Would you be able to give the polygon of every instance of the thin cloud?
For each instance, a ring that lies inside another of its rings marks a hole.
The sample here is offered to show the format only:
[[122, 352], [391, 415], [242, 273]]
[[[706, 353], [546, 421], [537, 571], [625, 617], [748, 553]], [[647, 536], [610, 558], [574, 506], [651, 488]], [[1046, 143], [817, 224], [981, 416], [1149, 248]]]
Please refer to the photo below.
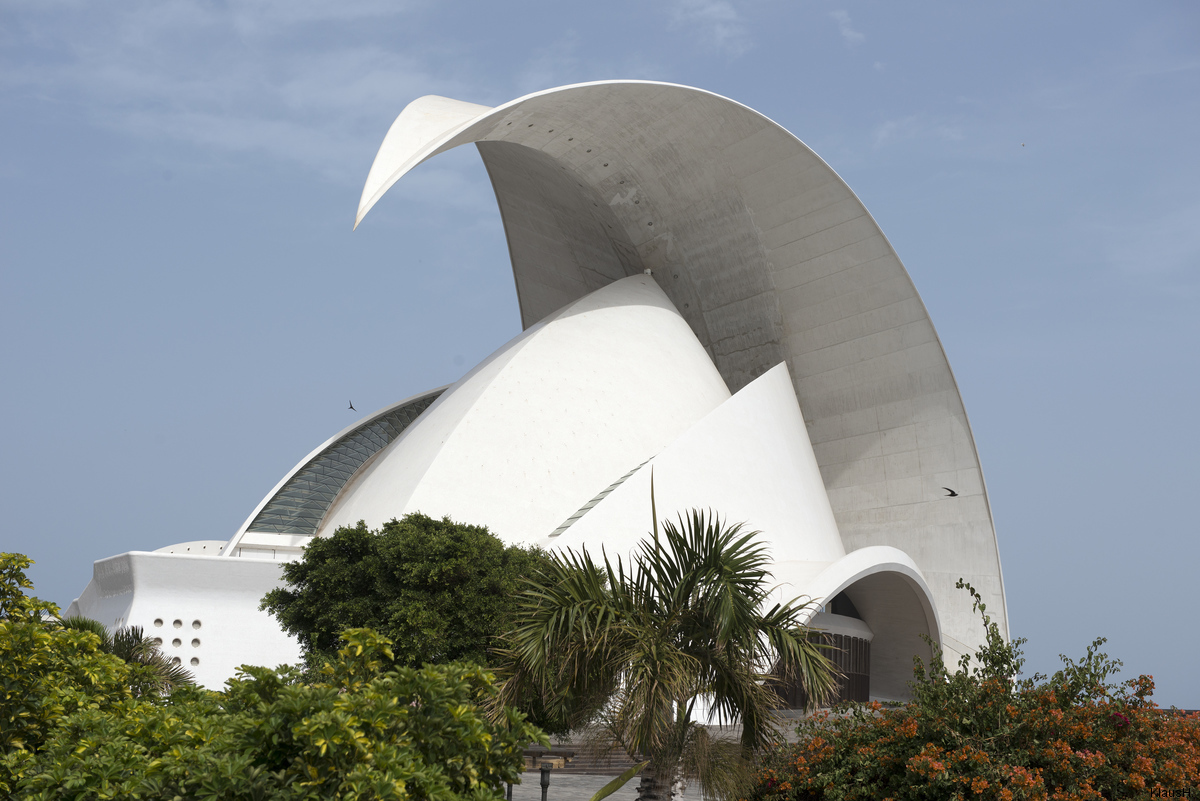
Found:
[[752, 47], [751, 37], [735, 7], [726, 0], [676, 0], [672, 10], [672, 27], [684, 28], [692, 32], [701, 44], [734, 57], [742, 55]]
[[850, 16], [846, 10], [835, 10], [828, 15], [837, 23], [839, 31], [845, 42], [851, 46], [861, 44], [865, 39], [865, 35], [853, 28], [851, 23]]
[[299, 50], [287, 42], [316, 24], [323, 28], [404, 15], [404, 5], [369, 1], [330, 4], [311, 1], [255, 0], [226, 10], [205, 2], [180, 1], [134, 5], [125, 10], [65, 9], [54, 4], [27, 8], [20, 30], [9, 33], [36, 47], [40, 57], [0, 74], [0, 84], [85, 108], [95, 124], [148, 139], [171, 139], [231, 152], [259, 152], [318, 172], [336, 181], [361, 181], [363, 152], [374, 152], [389, 121], [414, 97], [431, 93], [470, 98], [473, 93], [440, 75], [435, 63], [410, 50], [399, 52], [368, 44], [347, 44], [344, 37], [327, 37], [334, 45]]

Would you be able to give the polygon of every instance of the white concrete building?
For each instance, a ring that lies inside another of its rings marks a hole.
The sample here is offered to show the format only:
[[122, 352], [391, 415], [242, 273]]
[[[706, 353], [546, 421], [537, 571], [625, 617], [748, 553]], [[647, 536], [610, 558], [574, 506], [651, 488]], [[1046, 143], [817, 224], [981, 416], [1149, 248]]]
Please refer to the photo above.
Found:
[[280, 560], [295, 558], [309, 539], [362, 519], [373, 527], [413, 510], [486, 526], [507, 542], [628, 553], [650, 527], [650, 471], [661, 515], [703, 506], [761, 531], [773, 554], [780, 595], [812, 597], [825, 605], [811, 623], [839, 636], [853, 697], [904, 698], [914, 655], [929, 656], [922, 634], [934, 638], [952, 661], [984, 639], [969, 598], [953, 586], [961, 576], [979, 589], [1003, 632], [1007, 630], [1003, 583], [993, 524], [970, 426], [942, 347], [912, 281], [878, 226], [848, 186], [799, 139], [755, 111], [702, 90], [660, 83], [617, 81], [558, 87], [491, 108], [435, 97], [417, 99], [402, 112], [385, 137], [364, 189], [358, 220], [412, 167], [450, 148], [474, 142], [492, 178], [508, 240], [525, 331], [453, 384], [414, 396], [372, 414], [323, 443], [281, 480], [231, 538], [122, 555], [95, 563], [95, 578], [71, 609], [107, 622], [143, 625], [206, 684], [219, 685], [239, 664], [295, 661], [298, 649], [256, 605], [278, 580]]

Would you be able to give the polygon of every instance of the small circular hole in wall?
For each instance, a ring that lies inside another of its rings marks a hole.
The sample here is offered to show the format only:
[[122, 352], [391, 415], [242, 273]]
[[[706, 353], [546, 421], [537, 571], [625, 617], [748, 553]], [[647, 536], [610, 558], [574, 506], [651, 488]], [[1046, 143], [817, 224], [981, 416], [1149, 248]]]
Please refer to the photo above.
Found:
[[177, 665], [181, 664], [181, 660], [179, 657], [175, 657], [171, 659], [172, 663], [173, 664]]
[[162, 646], [163, 642], [162, 638], [157, 637], [152, 639], [152, 644], [156, 646]]
[[195, 619], [192, 623], [192, 628], [197, 630], [201, 628], [201, 621]]
[[156, 627], [162, 627], [164, 622], [162, 618], [157, 618], [156, 620], [155, 618], [153, 625]]
[[199, 647], [201, 643], [201, 641], [197, 638], [191, 641], [192, 648], [193, 647]]
[[199, 665], [199, 659], [195, 657], [194, 657], [190, 659], [190, 664], [194, 667]]
[[181, 628], [183, 624], [181, 620], [177, 619], [173, 622], [173, 627], [177, 629]]
[[180, 647], [182, 643], [181, 639], [176, 638], [172, 640], [172, 645], [175, 647]]

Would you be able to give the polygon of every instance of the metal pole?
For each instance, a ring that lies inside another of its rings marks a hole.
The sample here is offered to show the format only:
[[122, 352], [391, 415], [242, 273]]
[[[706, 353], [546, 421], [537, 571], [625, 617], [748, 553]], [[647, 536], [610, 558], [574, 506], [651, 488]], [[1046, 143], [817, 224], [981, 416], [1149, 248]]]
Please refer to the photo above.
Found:
[[506, 796], [506, 801], [512, 801], [513, 785], [511, 782], [507, 783]]
[[550, 783], [551, 763], [547, 762], [542, 762], [540, 766], [541, 801], [547, 801], [548, 790]]

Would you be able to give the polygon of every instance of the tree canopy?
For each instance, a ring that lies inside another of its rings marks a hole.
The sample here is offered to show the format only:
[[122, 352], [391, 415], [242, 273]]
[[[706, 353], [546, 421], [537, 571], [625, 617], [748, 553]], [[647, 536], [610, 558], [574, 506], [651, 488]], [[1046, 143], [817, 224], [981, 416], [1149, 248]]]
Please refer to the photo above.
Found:
[[311, 540], [300, 561], [285, 564], [283, 575], [288, 586], [270, 591], [261, 605], [272, 613], [286, 630], [298, 637], [308, 657], [319, 660], [336, 654], [342, 630], [368, 626], [391, 639], [398, 663], [410, 666], [464, 660], [486, 665], [493, 638], [512, 625], [522, 578], [538, 573], [546, 563], [546, 555], [538, 549], [507, 546], [484, 527], [437, 520], [421, 514], [411, 514], [370, 531], [363, 522], [336, 530], [331, 536]]

